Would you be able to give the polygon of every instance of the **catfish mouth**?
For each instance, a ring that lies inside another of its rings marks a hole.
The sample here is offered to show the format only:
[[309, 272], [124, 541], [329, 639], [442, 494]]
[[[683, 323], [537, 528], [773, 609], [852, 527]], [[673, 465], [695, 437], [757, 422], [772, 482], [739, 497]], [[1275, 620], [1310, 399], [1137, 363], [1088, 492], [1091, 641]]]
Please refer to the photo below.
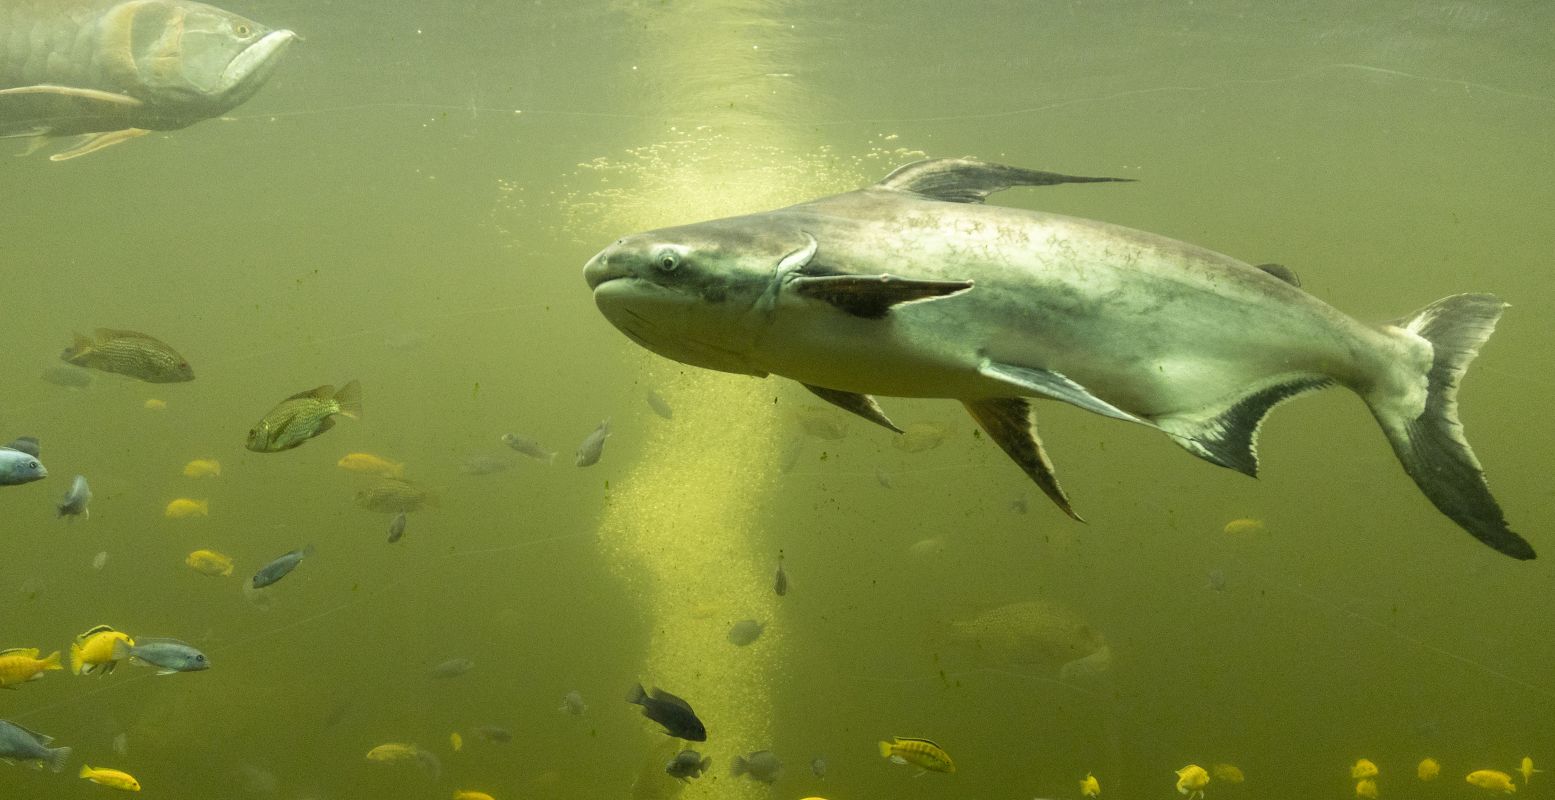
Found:
[[224, 94], [241, 88], [246, 84], [257, 86], [268, 78], [278, 64], [281, 56], [297, 36], [293, 31], [282, 29], [269, 32], [244, 49], [226, 65], [214, 90], [217, 94]]

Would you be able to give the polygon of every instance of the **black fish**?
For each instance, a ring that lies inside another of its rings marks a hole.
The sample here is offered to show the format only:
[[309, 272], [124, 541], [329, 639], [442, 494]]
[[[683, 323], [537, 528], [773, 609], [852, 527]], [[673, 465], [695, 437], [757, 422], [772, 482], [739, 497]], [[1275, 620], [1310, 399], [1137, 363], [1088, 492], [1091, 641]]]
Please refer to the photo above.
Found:
[[706, 728], [688, 703], [675, 695], [656, 687], [648, 694], [640, 684], [636, 684], [627, 698], [628, 702], [642, 706], [644, 716], [664, 727], [666, 734], [689, 741], [707, 741]]

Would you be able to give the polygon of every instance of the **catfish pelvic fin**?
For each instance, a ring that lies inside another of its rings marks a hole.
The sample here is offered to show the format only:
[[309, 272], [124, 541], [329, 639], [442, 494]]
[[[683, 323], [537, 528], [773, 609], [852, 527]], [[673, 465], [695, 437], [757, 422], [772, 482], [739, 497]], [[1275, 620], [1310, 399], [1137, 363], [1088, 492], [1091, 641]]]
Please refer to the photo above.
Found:
[[802, 384], [807, 389], [820, 398], [836, 406], [897, 433], [902, 433], [902, 429], [896, 426], [886, 415], [876, 400], [869, 395], [848, 392], [807, 384]]
[[1075, 176], [1026, 169], [968, 159], [928, 159], [901, 166], [878, 183], [873, 188], [909, 192], [948, 202], [981, 203], [989, 194], [1016, 186], [1040, 186], [1067, 183], [1132, 182], [1132, 179]]
[[868, 319], [882, 319], [896, 304], [951, 296], [974, 288], [971, 280], [950, 281], [916, 280], [886, 274], [876, 275], [807, 275], [793, 278], [788, 285], [801, 296], [825, 302], [851, 315]]
[[1051, 461], [1047, 456], [1037, 432], [1036, 419], [1031, 403], [1025, 399], [1017, 397], [962, 401], [969, 413], [990, 438], [1001, 447], [1063, 512], [1077, 521], [1084, 522], [1083, 518], [1074, 511], [1066, 494], [1056, 479]]
[[1084, 387], [1063, 375], [1049, 370], [1002, 363], [985, 359], [979, 369], [980, 374], [1002, 381], [1028, 393], [1066, 402], [1088, 411], [1121, 420], [1151, 425], [1148, 421], [1116, 407], [1097, 397]]

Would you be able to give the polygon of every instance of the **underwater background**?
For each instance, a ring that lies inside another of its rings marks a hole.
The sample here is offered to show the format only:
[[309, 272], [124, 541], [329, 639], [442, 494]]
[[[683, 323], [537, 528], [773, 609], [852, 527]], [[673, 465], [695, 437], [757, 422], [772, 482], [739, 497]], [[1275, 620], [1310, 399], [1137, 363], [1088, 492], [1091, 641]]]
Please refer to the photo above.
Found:
[[[163, 676], [131, 663], [102, 678], [55, 673], [0, 695], [0, 715], [76, 749], [66, 774], [0, 767], [0, 797], [87, 798], [111, 791], [74, 777], [79, 762], [133, 772], [147, 797], [441, 798], [465, 788], [511, 798], [1076, 798], [1088, 772], [1108, 797], [1175, 797], [1175, 769], [1234, 763], [1246, 782], [1211, 781], [1208, 798], [1352, 798], [1351, 763], [1374, 760], [1382, 798], [1477, 798], [1468, 771], [1555, 763], [1555, 514], [1549, 320], [1555, 191], [1555, 7], [1540, 3], [534, 2], [231, 2], [222, 7], [302, 35], [265, 89], [227, 116], [60, 164], [38, 157], [0, 159], [0, 438], [37, 435], [50, 479], [0, 490], [0, 647], [60, 649], [93, 625], [185, 640], [211, 656], [209, 672]], [[1012, 189], [990, 202], [1108, 220], [1296, 271], [1308, 291], [1361, 320], [1389, 321], [1448, 293], [1490, 291], [1512, 304], [1459, 394], [1465, 428], [1512, 523], [1546, 558], [1517, 564], [1466, 536], [1418, 494], [1357, 397], [1331, 390], [1282, 407], [1263, 428], [1259, 481], [1191, 459], [1165, 437], [1068, 408], [1045, 406], [1044, 436], [1086, 526], [1059, 514], [950, 401], [883, 400], [893, 417], [942, 436], [915, 453], [788, 383], [698, 371], [649, 354], [605, 323], [580, 276], [587, 258], [624, 233], [786, 205], [867, 184], [915, 158], [964, 155], [1043, 170], [1137, 179], [1138, 184]], [[142, 330], [174, 345], [195, 369], [194, 382], [159, 386], [100, 374], [84, 389], [40, 380], [72, 335], [100, 327]], [[366, 413], [285, 454], [246, 451], [245, 431], [293, 392], [354, 379], [362, 382]], [[662, 773], [677, 747], [623, 699], [637, 680], [686, 697], [708, 725], [713, 769], [684, 786]], [[403, 542], [384, 542], [388, 518], [352, 501], [369, 480], [335, 466], [352, 451], [395, 459], [440, 502], [411, 514]], [[895, 736], [932, 738], [955, 758], [958, 773], [921, 775], [881, 759], [875, 742]], [[258, 605], [238, 586], [273, 556], [310, 544], [317, 550]], [[441, 759], [442, 773], [363, 759], [382, 742], [415, 742]], [[727, 773], [733, 756], [771, 749], [786, 767], [771, 787]], [[54, 503], [76, 473], [92, 481], [91, 519], [55, 520]], [[1099, 635], [1111, 656], [1077, 677], [1053, 651]], [[598, 466], [573, 467], [573, 450], [606, 417], [613, 429]], [[202, 576], [182, 561], [199, 547], [232, 555], [234, 577]], [[554, 464], [523, 457], [497, 441], [512, 431], [560, 452]], [[209, 516], [165, 517], [171, 499], [208, 500]], [[1555, 771], [1518, 784], [1522, 797], [1555, 793]], [[747, 647], [726, 638], [743, 618], [767, 624]], [[220, 477], [185, 478], [186, 461], [219, 459]], [[454, 657], [475, 666], [448, 680], [428, 671]], [[470, 475], [478, 456], [505, 458], [510, 469]], [[1439, 759], [1443, 778], [1422, 784], [1414, 764]], [[512, 731], [506, 744], [471, 734], [483, 724]], [[582, 716], [558, 708], [570, 690], [588, 703]], [[644, 399], [653, 390], [674, 410], [665, 420]], [[780, 556], [791, 590], [771, 590]], [[1027, 616], [986, 616], [1020, 602]]]

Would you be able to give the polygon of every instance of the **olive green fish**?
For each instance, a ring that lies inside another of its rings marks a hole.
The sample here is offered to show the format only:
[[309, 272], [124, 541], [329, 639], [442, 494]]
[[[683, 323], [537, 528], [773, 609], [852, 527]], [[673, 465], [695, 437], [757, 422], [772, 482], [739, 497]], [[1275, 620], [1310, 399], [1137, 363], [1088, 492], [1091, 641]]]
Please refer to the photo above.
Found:
[[257, 452], [278, 452], [297, 447], [309, 439], [319, 435], [333, 427], [335, 414], [359, 419], [362, 413], [361, 386], [354, 379], [337, 391], [333, 385], [326, 385], [291, 396], [270, 410], [249, 433], [246, 445], [248, 449]]
[[55, 138], [78, 137], [68, 148], [51, 156], [56, 161], [77, 157], [150, 132], [174, 130], [222, 115], [249, 99], [266, 83], [296, 35], [291, 31], [273, 29], [233, 13], [191, 0], [7, 0], [0, 4], [0, 138], [29, 137], [34, 149]]
[[98, 328], [92, 338], [75, 333], [73, 344], [61, 353], [60, 360], [79, 366], [123, 375], [152, 383], [188, 382], [194, 379], [193, 371], [187, 361], [170, 346], [154, 337], [133, 331]]
[[438, 499], [436, 494], [413, 483], [400, 479], [386, 478], [356, 493], [355, 501], [358, 506], [373, 512], [388, 513], [412, 512], [428, 506], [438, 507]]

